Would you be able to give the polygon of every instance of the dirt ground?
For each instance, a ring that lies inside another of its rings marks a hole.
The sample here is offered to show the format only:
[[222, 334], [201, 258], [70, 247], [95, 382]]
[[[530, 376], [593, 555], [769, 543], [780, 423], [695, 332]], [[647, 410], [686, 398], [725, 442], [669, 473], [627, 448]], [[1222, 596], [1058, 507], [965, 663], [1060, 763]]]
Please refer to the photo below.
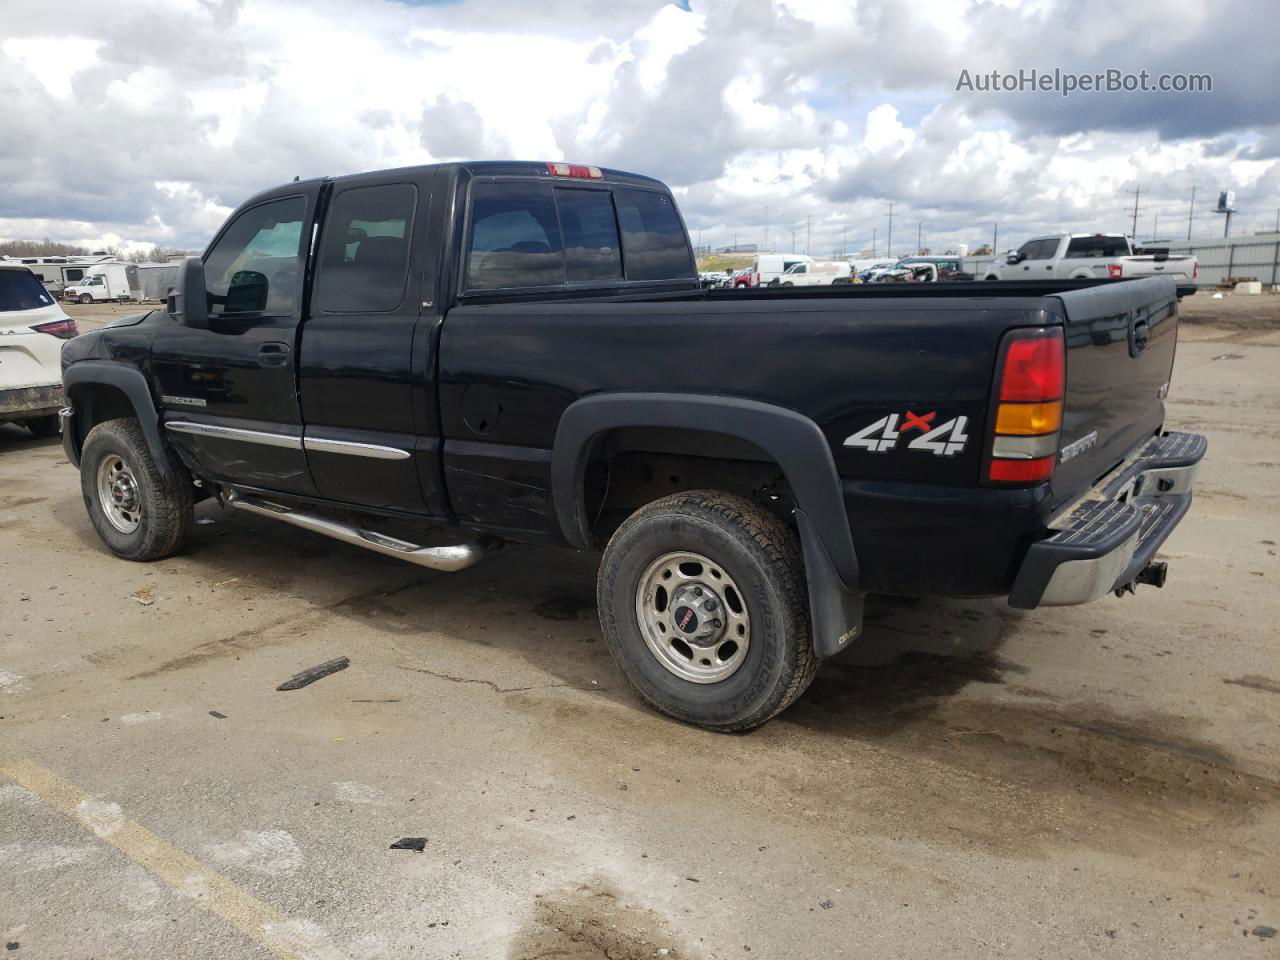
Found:
[[[0, 427], [0, 933], [8, 958], [95, 958], [603, 958], [1274, 957], [1280, 954], [1280, 718], [1280, 297], [1196, 298], [1185, 309], [1167, 422], [1210, 436], [1193, 509], [1161, 553], [1170, 562], [1168, 587], [1082, 607], [1019, 612], [998, 600], [871, 601], [865, 640], [824, 669], [798, 706], [749, 736], [714, 735], [664, 720], [641, 705], [610, 661], [594, 615], [594, 559], [519, 547], [462, 574], [435, 574], [271, 522], [202, 505], [190, 548], [165, 562], [136, 566], [109, 556], [87, 522], [76, 475], [56, 443]], [[275, 691], [291, 673], [343, 654], [351, 666], [298, 692]], [[423, 851], [388, 849], [404, 837], [426, 838]]]

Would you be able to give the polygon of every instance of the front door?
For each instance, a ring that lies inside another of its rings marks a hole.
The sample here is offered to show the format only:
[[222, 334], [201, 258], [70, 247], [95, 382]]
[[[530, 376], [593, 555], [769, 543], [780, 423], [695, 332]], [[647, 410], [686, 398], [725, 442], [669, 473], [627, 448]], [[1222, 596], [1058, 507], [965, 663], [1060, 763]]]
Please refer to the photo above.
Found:
[[303, 431], [295, 381], [296, 346], [312, 223], [319, 184], [295, 185], [240, 212], [224, 228], [204, 257], [209, 307], [209, 329], [196, 329], [173, 322], [163, 326], [153, 342], [153, 376], [168, 435], [200, 475], [283, 492], [315, 494], [302, 443]]

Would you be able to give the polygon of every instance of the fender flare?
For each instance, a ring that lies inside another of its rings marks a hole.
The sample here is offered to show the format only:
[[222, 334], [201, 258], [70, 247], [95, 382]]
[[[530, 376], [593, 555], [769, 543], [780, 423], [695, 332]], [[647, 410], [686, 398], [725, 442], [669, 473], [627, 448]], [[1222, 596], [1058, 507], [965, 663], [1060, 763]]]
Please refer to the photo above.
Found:
[[611, 393], [586, 396], [567, 407], [559, 422], [552, 451], [551, 486], [557, 518], [565, 539], [577, 549], [590, 549], [590, 534], [582, 485], [592, 442], [605, 432], [620, 427], [692, 428], [735, 437], [759, 446], [778, 464], [792, 489], [806, 569], [815, 649], [819, 656], [826, 657], [844, 648], [861, 630], [862, 597], [859, 591], [859, 569], [839, 477], [827, 438], [814, 421], [788, 408], [735, 397], [664, 393]]
[[[106, 385], [120, 390], [132, 405], [157, 468], [167, 478], [172, 479], [173, 471], [160, 431], [158, 414], [145, 376], [138, 370], [108, 361], [85, 360], [70, 364], [63, 373], [64, 391], [74, 410], [76, 388], [86, 385]], [[73, 439], [77, 456], [79, 452], [78, 441]]]

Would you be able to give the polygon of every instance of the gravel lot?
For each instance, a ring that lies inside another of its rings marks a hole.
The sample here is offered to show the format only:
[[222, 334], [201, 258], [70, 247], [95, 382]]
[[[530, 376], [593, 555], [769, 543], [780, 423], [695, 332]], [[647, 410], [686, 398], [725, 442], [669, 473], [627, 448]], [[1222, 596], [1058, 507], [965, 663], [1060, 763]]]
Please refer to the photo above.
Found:
[[[1186, 302], [1168, 423], [1210, 435], [1194, 508], [1166, 546], [1169, 586], [1084, 607], [1021, 613], [998, 601], [873, 601], [865, 640], [825, 668], [799, 705], [750, 736], [712, 735], [665, 720], [640, 705], [610, 661], [595, 620], [593, 559], [519, 547], [463, 574], [434, 574], [281, 525], [203, 505], [190, 549], [166, 562], [139, 566], [109, 557], [86, 520], [76, 473], [55, 443], [0, 426], [0, 943], [22, 958], [598, 958], [1277, 957], [1280, 921], [1280, 558], [1280, 296], [1211, 300], [1202, 294]], [[274, 690], [290, 674], [342, 654], [351, 667], [295, 693]], [[72, 307], [86, 328], [119, 310]], [[424, 851], [387, 849], [400, 837], [426, 837]]]

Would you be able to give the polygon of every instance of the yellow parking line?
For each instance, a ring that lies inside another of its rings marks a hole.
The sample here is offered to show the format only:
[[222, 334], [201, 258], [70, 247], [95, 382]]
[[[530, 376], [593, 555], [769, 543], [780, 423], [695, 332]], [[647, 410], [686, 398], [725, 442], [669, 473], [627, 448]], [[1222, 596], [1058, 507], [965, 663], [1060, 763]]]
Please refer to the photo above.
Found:
[[0, 773], [32, 792], [54, 808], [78, 822], [182, 895], [189, 897], [195, 905], [231, 924], [279, 960], [343, 960], [344, 955], [330, 944], [321, 930], [312, 924], [292, 920], [251, 895], [224, 876], [208, 868], [186, 852], [162, 840], [152, 832], [124, 817], [116, 806], [96, 799], [42, 766], [25, 759], [0, 757]]

